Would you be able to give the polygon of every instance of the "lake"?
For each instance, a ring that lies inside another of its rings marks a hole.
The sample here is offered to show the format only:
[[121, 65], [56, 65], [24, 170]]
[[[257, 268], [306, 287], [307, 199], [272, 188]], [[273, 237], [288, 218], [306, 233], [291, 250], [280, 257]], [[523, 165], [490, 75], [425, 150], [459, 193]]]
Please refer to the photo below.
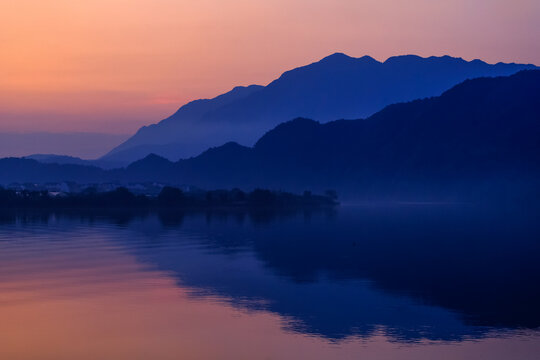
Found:
[[537, 360], [540, 353], [540, 227], [537, 211], [443, 204], [374, 204], [359, 206], [344, 206], [330, 210], [286, 212], [256, 211], [177, 213], [173, 212], [143, 213], [125, 211], [91, 212], [6, 212], [0, 214], [0, 358], [9, 360], [136, 359], [500, 359]]

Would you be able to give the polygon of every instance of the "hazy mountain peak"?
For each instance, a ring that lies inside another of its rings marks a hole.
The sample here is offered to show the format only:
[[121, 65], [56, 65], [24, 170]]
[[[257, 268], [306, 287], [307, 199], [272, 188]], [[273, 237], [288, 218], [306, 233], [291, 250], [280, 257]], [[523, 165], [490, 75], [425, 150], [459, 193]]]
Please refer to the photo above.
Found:
[[130, 164], [127, 168], [127, 170], [131, 171], [145, 169], [150, 172], [170, 166], [173, 163], [167, 159], [152, 153], [141, 159]]
[[210, 99], [201, 99], [192, 101], [181, 107], [169, 118], [164, 120], [165, 121], [176, 116], [183, 115], [182, 112], [193, 110], [193, 108], [197, 108], [198, 106], [205, 105], [212, 102], [217, 103], [221, 106], [227, 103], [249, 95], [265, 87], [264, 86], [258, 85], [250, 85], [248, 86], [236, 86], [231, 90], [225, 93]]
[[205, 149], [230, 141], [250, 146], [264, 133], [280, 123], [296, 117], [311, 118], [323, 122], [339, 119], [352, 119], [365, 118], [391, 104], [440, 95], [446, 90], [467, 79], [482, 77], [506, 76], [533, 66], [508, 64], [490, 65], [478, 60], [470, 62], [450, 56], [424, 58], [416, 55], [394, 56], [382, 63], [368, 56], [354, 58], [342, 53], [335, 53], [317, 62], [288, 71], [265, 87], [258, 86], [238, 87], [218, 97], [196, 101], [183, 106], [172, 116], [155, 125], [141, 129], [137, 134], [108, 154], [107, 158], [133, 161], [152, 151], [173, 160], [191, 157], [200, 153]]
[[246, 149], [249, 149], [246, 147], [241, 145], [236, 142], [232, 141], [230, 141], [220, 146], [210, 148], [201, 154], [201, 156], [207, 155], [216, 152], [220, 151], [219, 152], [223, 151], [228, 152]]
[[354, 58], [340, 52], [335, 53], [321, 59], [318, 63], [329, 63], [333, 64], [342, 62], [354, 60]]
[[255, 90], [263, 88], [264, 86], [253, 84], [252, 85], [242, 86], [237, 86], [232, 89], [231, 92], [238, 92], [248, 90]]
[[167, 159], [161, 156], [152, 153], [141, 159], [137, 161], [136, 161], [128, 166], [132, 166], [139, 163], [150, 163], [154, 164], [165, 163], [169, 163], [171, 162]]
[[49, 154], [32, 154], [30, 155], [24, 157], [24, 158], [36, 160], [42, 162], [46, 161], [53, 162], [51, 161], [56, 160], [63, 161], [61, 160], [70, 161], [85, 161], [80, 158], [72, 156], [65, 155]]
[[368, 55], [356, 58], [357, 57], [352, 57], [344, 53], [338, 52], [335, 53], [324, 58], [316, 63], [337, 64], [349, 62], [353, 62], [357, 63], [364, 62], [379, 62], [376, 60]]
[[291, 129], [298, 128], [303, 128], [307, 126], [315, 126], [321, 123], [312, 119], [310, 119], [302, 117], [299, 117], [292, 120], [284, 122], [280, 124], [273, 129], [267, 132], [266, 134], [282, 131], [287, 131]]
[[392, 64], [400, 62], [415, 62], [420, 61], [425, 58], [423, 58], [417, 55], [409, 54], [407, 55], [401, 55], [389, 57], [383, 64], [388, 65], [388, 64]]
[[187, 160], [202, 159], [206, 161], [220, 161], [220, 159], [227, 160], [220, 164], [220, 166], [226, 165], [228, 160], [241, 156], [250, 151], [250, 148], [241, 145], [235, 142], [230, 141], [220, 146], [210, 148], [198, 156]]
[[154, 153], [151, 153], [144, 158], [145, 160], [160, 161], [169, 161], [163, 157], [158, 155]]
[[[21, 182], [74, 181], [83, 182], [116, 181], [157, 181], [181, 184], [191, 184], [206, 188], [241, 187], [245, 188], [264, 187], [294, 191], [336, 189], [343, 199], [347, 194], [368, 199], [412, 199], [461, 201], [490, 192], [496, 194], [506, 191], [533, 201], [538, 198], [540, 171], [540, 129], [538, 125], [540, 109], [540, 70], [520, 72], [509, 77], [484, 77], [465, 81], [436, 97], [392, 105], [364, 120], [334, 121], [322, 123], [304, 118], [297, 118], [280, 125], [269, 131], [251, 149], [232, 142], [207, 150], [199, 156], [173, 163], [155, 155], [150, 155], [124, 169], [111, 171], [75, 165], [42, 164], [28, 159], [0, 159], [0, 183]], [[534, 197], [524, 194], [523, 189], [533, 190]], [[511, 175], [502, 178], [501, 173]]]
[[344, 53], [340, 52], [336, 52], [323, 58], [319, 61], [322, 61], [334, 59], [342, 59], [340, 58], [352, 59], [352, 57]]
[[468, 62], [459, 57], [453, 57], [449, 55], [437, 56], [424, 57], [417, 55], [411, 54], [406, 55], [402, 55], [390, 57], [384, 62], [385, 65], [389, 65], [404, 64], [410, 65], [411, 64], [432, 63], [434, 62], [450, 64], [453, 63], [466, 63]]
[[[470, 63], [475, 64], [482, 65], [486, 65], [488, 64], [484, 61], [479, 59], [473, 59]], [[504, 64], [501, 62], [497, 63], [500, 64]], [[513, 62], [511, 65], [514, 64]]]
[[444, 55], [440, 56], [431, 56], [427, 58], [430, 59], [437, 59], [447, 61], [466, 62], [468, 62], [467, 61], [460, 57], [455, 57], [448, 55]]

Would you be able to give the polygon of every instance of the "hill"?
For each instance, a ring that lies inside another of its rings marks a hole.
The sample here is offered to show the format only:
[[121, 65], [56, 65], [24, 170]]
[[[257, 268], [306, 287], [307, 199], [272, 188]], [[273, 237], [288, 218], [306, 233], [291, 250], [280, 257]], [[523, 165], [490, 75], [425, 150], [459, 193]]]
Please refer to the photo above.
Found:
[[298, 117], [305, 117], [324, 122], [339, 119], [357, 119], [369, 116], [390, 104], [439, 95], [444, 91], [467, 79], [489, 76], [507, 76], [524, 69], [536, 68], [532, 65], [510, 64], [488, 64], [479, 60], [469, 61], [448, 56], [424, 58], [412, 55], [392, 57], [384, 62], [380, 62], [368, 56], [357, 58], [338, 53], [312, 64], [288, 71], [265, 87], [260, 86], [238, 87], [230, 92], [209, 100], [197, 100], [182, 107], [173, 115], [159, 123], [141, 128], [136, 134], [104, 156], [105, 160], [130, 162], [143, 158], [151, 152], [174, 161], [196, 155], [208, 148], [231, 141], [250, 146], [267, 131], [285, 121]]
[[47, 154], [32, 154], [23, 158], [35, 160], [42, 163], [57, 164], [61, 165], [70, 164], [74, 165], [95, 166], [105, 169], [112, 169], [121, 167], [125, 165], [124, 163], [120, 162], [109, 161], [103, 160], [90, 160], [82, 159], [78, 157], [69, 156], [65, 155]]
[[539, 196], [540, 182], [540, 70], [528, 70], [508, 77], [482, 78], [465, 81], [437, 97], [392, 105], [364, 120], [339, 120], [326, 123], [300, 118], [281, 124], [265, 134], [253, 147], [245, 147], [233, 142], [207, 150], [197, 157], [173, 162], [156, 155], [151, 155], [121, 170], [107, 171], [96, 168], [39, 164], [30, 160], [5, 159], [0, 161], [0, 182], [16, 178], [39, 181], [53, 177], [63, 180], [88, 177], [112, 179], [116, 181], [159, 181], [175, 184], [191, 184], [207, 189], [240, 187], [247, 190], [259, 187], [297, 192], [308, 190], [323, 192], [328, 189], [335, 189], [344, 199], [457, 200], [495, 196], [526, 197], [532, 194]]

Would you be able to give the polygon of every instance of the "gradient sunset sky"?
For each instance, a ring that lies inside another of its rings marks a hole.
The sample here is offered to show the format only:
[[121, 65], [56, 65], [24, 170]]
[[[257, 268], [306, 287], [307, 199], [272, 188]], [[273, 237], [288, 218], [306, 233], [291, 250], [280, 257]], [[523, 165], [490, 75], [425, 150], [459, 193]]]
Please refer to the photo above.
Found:
[[238, 85], [266, 84], [286, 70], [312, 62], [337, 51], [354, 56], [370, 55], [381, 61], [390, 56], [411, 53], [425, 56], [449, 54], [470, 60], [477, 58], [490, 62], [516, 62], [540, 64], [540, 1], [536, 0], [249, 0], [15, 0], [1, 0], [0, 8], [0, 132], [25, 132], [32, 131], [133, 133], [139, 126], [156, 122], [172, 113], [182, 104], [192, 99], [213, 97]]

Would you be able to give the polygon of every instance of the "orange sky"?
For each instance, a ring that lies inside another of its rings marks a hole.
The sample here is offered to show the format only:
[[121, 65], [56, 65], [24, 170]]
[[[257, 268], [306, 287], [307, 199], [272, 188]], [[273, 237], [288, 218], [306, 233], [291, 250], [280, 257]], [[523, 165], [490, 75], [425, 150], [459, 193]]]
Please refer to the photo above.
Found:
[[155, 122], [169, 115], [188, 100], [204, 97], [212, 97], [237, 85], [266, 84], [285, 70], [312, 62], [338, 50], [355, 56], [370, 55], [382, 61], [392, 55], [413, 53], [425, 56], [449, 54], [467, 59], [480, 58], [490, 62], [523, 62], [540, 64], [540, 0], [256, 0], [19, 0], [15, 1], [3, 0], [0, 4], [0, 131], [88, 131], [130, 133], [142, 125]]

